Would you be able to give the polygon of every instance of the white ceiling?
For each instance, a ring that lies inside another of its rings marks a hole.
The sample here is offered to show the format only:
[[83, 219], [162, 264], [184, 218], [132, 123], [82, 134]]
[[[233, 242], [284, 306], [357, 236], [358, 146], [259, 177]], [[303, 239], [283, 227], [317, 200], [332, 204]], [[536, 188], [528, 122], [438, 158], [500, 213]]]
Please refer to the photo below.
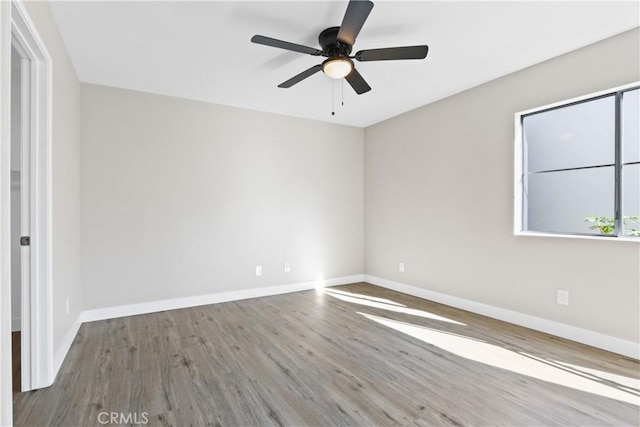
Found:
[[364, 127], [493, 79], [636, 27], [640, 20], [638, 2], [535, 2], [377, 1], [357, 40], [354, 51], [372, 48], [424, 44], [430, 47], [428, 58], [422, 61], [395, 61], [356, 63], [358, 69], [373, 89], [364, 95], [357, 96], [345, 81], [344, 87], [344, 107], [339, 106], [341, 81], [335, 83], [336, 115], [331, 117], [332, 81], [321, 72], [289, 89], [279, 89], [276, 85], [320, 62], [319, 58], [250, 43], [251, 35], [259, 34], [318, 48], [317, 35], [326, 27], [340, 25], [347, 3], [343, 2], [244, 2], [136, 2], [89, 2], [53, 2], [52, 8], [80, 81], [215, 103]]

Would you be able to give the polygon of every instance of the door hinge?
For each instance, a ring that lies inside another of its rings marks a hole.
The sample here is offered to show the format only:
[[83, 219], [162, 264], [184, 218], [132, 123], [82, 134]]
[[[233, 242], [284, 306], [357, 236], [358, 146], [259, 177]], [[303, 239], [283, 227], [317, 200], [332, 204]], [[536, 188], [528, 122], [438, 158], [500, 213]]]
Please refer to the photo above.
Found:
[[30, 236], [23, 236], [20, 238], [20, 242], [21, 246], [30, 246]]

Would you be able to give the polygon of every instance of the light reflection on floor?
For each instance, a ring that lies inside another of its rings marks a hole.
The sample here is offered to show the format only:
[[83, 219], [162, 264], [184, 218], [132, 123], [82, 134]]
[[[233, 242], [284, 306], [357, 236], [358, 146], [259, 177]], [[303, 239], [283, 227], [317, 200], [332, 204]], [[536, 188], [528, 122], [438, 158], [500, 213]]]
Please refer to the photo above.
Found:
[[[629, 388], [629, 384], [638, 384], [636, 379], [601, 372], [570, 364], [555, 365], [543, 359], [533, 357], [525, 353], [520, 353], [492, 344], [460, 335], [364, 313], [357, 313], [375, 322], [411, 336], [424, 342], [433, 345], [458, 356], [477, 362], [555, 384], [640, 406], [640, 393]], [[583, 373], [591, 373], [590, 377]], [[602, 375], [602, 379], [596, 378]], [[601, 380], [606, 379], [606, 383]]]
[[362, 295], [346, 292], [339, 292], [339, 293], [332, 289], [324, 289], [324, 293], [340, 300], [348, 302], [362, 305], [374, 308], [378, 308], [394, 312], [407, 314], [423, 318], [431, 319], [463, 326], [467, 326], [465, 324], [448, 318], [421, 310], [408, 308], [404, 306], [375, 301]]
[[326, 292], [333, 294], [337, 294], [355, 298], [364, 299], [377, 302], [389, 304], [402, 307], [406, 307], [406, 305], [401, 304], [388, 299], [376, 297], [344, 291], [333, 288], [329, 288], [331, 289], [326, 289]]
[[555, 360], [545, 360], [531, 355], [527, 355], [539, 360], [556, 365], [562, 368], [593, 379], [599, 381], [609, 381], [622, 388], [625, 388], [640, 395], [640, 379], [627, 377], [591, 368], [584, 367], [568, 363]]

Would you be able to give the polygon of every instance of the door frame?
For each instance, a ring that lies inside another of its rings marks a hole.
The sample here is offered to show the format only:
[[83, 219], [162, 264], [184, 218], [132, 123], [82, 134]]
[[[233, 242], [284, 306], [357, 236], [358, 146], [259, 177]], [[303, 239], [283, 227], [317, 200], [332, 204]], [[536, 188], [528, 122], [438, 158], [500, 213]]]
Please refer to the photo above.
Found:
[[[10, 121], [11, 61], [11, 48], [13, 44], [29, 65], [29, 70], [24, 70], [23, 76], [29, 76], [28, 91], [22, 91], [28, 98], [28, 110], [23, 109], [23, 113], [28, 112], [29, 120], [22, 132], [28, 134], [28, 148], [30, 152], [29, 167], [31, 248], [30, 253], [29, 283], [23, 284], [22, 301], [22, 350], [27, 356], [22, 358], [22, 370], [28, 372], [26, 376], [27, 382], [23, 383], [23, 391], [50, 386], [53, 381], [52, 268], [52, 148], [52, 63], [51, 58], [24, 6], [20, 0], [11, 0], [2, 4], [0, 28], [2, 28], [0, 51], [2, 62], [0, 79], [2, 98], [0, 122], [4, 123], [1, 129], [0, 166], [0, 250], [3, 254], [0, 264], [0, 292], [3, 314], [0, 320], [0, 341], [2, 348], [0, 369], [3, 378], [11, 378], [10, 311], [11, 282], [10, 273], [11, 264], [10, 185], [10, 150], [11, 144]], [[0, 423], [10, 422], [12, 400], [11, 381], [3, 381], [0, 392]]]

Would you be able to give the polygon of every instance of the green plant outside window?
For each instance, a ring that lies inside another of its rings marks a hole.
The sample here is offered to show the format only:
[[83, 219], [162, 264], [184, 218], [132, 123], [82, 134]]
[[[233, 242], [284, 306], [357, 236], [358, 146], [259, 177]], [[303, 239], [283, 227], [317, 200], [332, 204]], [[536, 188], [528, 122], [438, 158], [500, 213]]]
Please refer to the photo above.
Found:
[[[594, 230], [599, 230], [600, 233], [604, 235], [613, 235], [615, 230], [615, 222], [614, 218], [601, 216], [585, 216], [585, 222], [593, 223], [593, 225], [589, 226], [589, 229]], [[638, 227], [640, 223], [640, 216], [623, 216], [624, 234], [628, 236], [640, 237], [640, 228]]]

